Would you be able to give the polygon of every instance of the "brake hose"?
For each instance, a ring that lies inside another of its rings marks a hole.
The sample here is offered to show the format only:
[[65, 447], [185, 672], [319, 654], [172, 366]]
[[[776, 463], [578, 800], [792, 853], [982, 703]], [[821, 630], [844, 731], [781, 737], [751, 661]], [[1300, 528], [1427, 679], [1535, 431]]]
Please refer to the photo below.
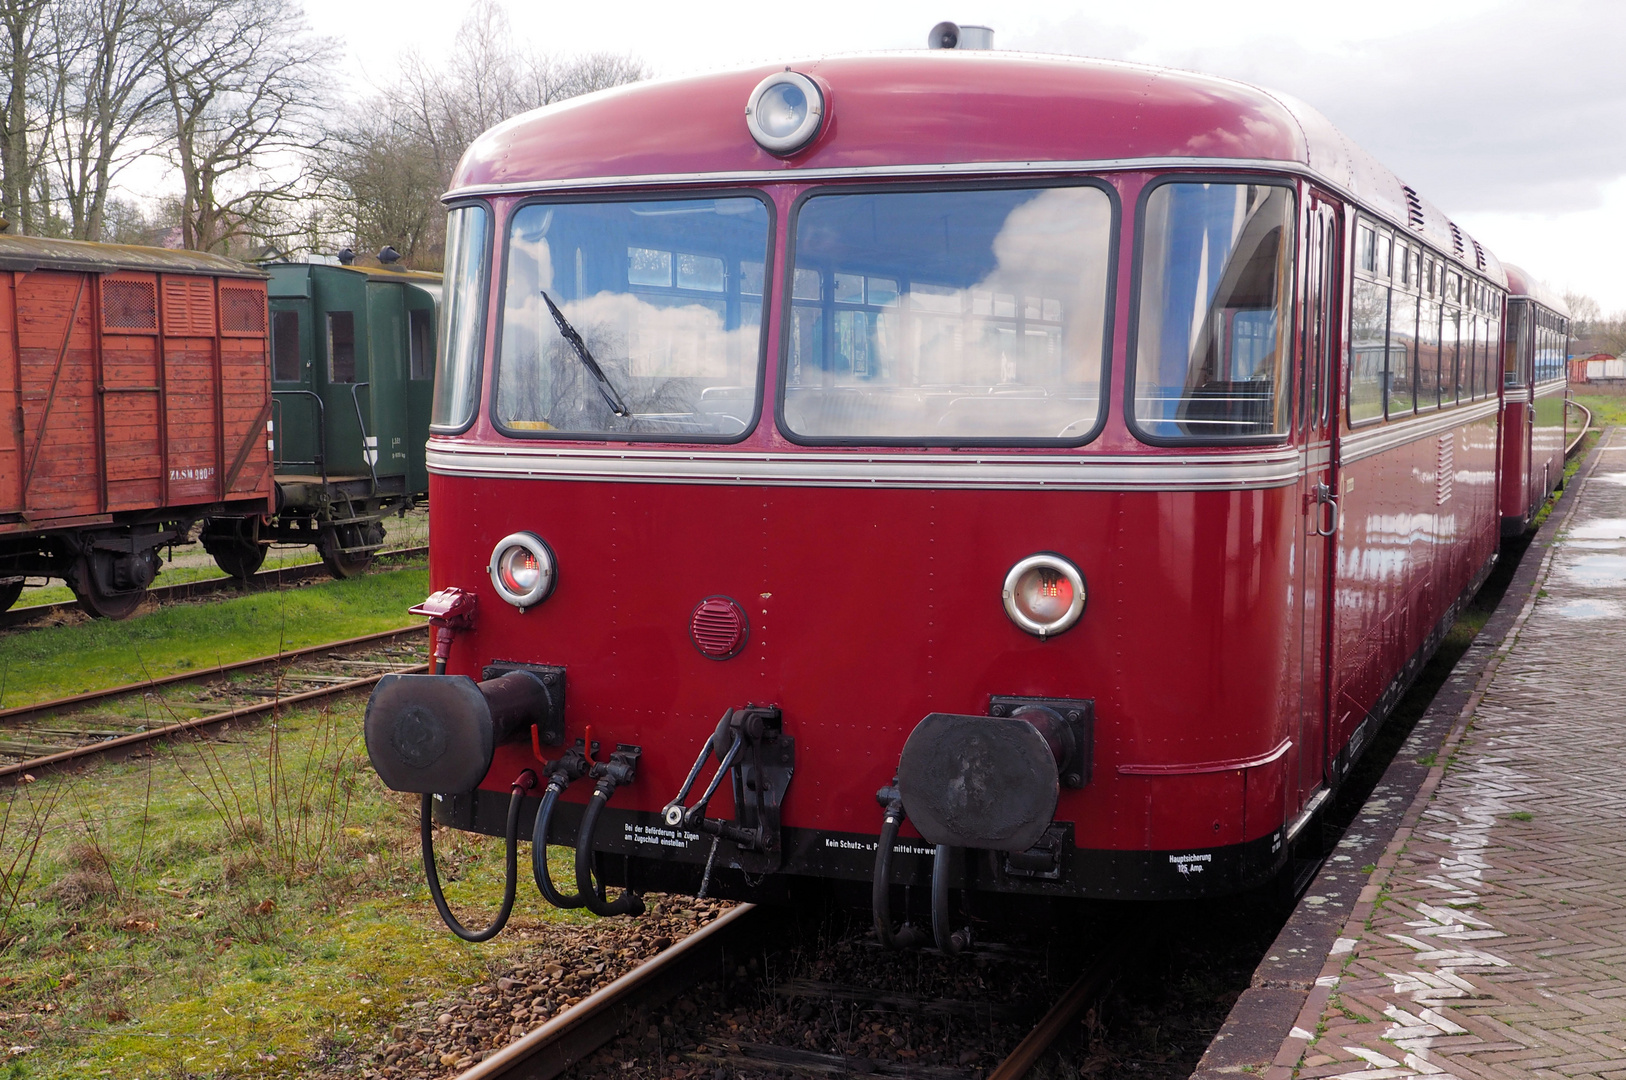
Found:
[[544, 792], [535, 820], [532, 839], [532, 865], [534, 878], [542, 897], [557, 908], [577, 908], [587, 905], [587, 900], [580, 894], [562, 894], [554, 886], [547, 863], [547, 839], [552, 814], [563, 785], [558, 778], [551, 780]]
[[641, 915], [646, 910], [642, 898], [628, 887], [613, 901], [607, 901], [603, 884], [595, 880], [592, 872], [593, 852], [593, 839], [600, 814], [614, 790], [614, 781], [609, 777], [601, 779], [588, 803], [578, 834], [576, 857], [576, 873], [579, 896], [589, 911], [598, 916]]
[[535, 775], [526, 769], [513, 784], [505, 829], [506, 855], [504, 894], [501, 906], [492, 922], [482, 930], [472, 931], [463, 926], [451, 911], [444, 897], [436, 865], [433, 847], [432, 794], [423, 793], [421, 807], [421, 844], [426, 878], [434, 904], [447, 927], [457, 936], [472, 943], [484, 942], [492, 938], [502, 930], [509, 918], [514, 903], [517, 880], [517, 844], [518, 822], [525, 791], [534, 785]]

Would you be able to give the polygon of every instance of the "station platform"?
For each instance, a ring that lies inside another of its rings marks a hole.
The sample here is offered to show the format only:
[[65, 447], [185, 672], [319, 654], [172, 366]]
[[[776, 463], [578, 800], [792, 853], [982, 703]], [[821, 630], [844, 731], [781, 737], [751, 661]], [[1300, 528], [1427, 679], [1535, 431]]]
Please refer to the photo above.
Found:
[[1501, 605], [1423, 717], [1263, 962], [1193, 1076], [1381, 1079], [1418, 1076], [1477, 1078], [1626, 1076], [1626, 633], [1626, 429], [1607, 430], [1527, 551]]

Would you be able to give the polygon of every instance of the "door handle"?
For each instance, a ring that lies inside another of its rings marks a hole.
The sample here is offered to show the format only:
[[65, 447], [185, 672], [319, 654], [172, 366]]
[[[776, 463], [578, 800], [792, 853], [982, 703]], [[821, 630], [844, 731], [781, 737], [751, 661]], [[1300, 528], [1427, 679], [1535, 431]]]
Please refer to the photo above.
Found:
[[1314, 495], [1318, 508], [1323, 505], [1330, 507], [1330, 514], [1326, 528], [1322, 528], [1318, 522], [1315, 531], [1316, 535], [1322, 537], [1331, 537], [1337, 533], [1340, 522], [1340, 509], [1338, 500], [1339, 496], [1328, 484], [1318, 483], [1314, 489]]

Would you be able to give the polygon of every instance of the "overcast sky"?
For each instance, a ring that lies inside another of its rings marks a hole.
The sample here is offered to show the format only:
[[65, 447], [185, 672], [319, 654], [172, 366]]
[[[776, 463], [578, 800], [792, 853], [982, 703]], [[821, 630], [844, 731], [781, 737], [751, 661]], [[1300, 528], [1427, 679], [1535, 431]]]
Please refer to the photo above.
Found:
[[[1591, 293], [1607, 311], [1626, 310], [1626, 263], [1620, 252], [1626, 221], [1626, 5], [1618, 0], [1362, 0], [1361, 4], [1309, 4], [1271, 0], [1139, 0], [1118, 6], [1077, 0], [892, 0], [827, 0], [818, 4], [719, 2], [693, 5], [627, 0], [526, 3], [511, 0], [507, 7], [517, 36], [545, 51], [564, 54], [607, 50], [635, 54], [663, 76], [822, 53], [923, 47], [930, 26], [942, 19], [994, 27], [996, 47], [1128, 59], [1235, 77], [1296, 96], [1315, 107], [1499, 255], [1555, 286]], [[350, 51], [346, 74], [360, 86], [388, 83], [395, 57], [408, 48], [434, 58], [445, 49], [469, 4], [464, 0], [305, 0], [314, 30], [339, 38]]]

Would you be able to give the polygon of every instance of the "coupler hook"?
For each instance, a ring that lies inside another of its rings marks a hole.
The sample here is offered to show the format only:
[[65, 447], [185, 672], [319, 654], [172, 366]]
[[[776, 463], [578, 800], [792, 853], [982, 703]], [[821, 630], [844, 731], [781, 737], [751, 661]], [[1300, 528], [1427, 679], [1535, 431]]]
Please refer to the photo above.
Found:
[[517, 880], [517, 840], [519, 815], [525, 792], [535, 787], [536, 774], [527, 768], [513, 781], [505, 831], [506, 855], [503, 899], [499, 910], [491, 923], [482, 930], [472, 931], [463, 926], [451, 911], [444, 897], [435, 861], [433, 846], [432, 793], [423, 793], [421, 807], [421, 843], [426, 879], [434, 903], [445, 924], [459, 937], [472, 943], [484, 942], [496, 936], [506, 925], [514, 903]]
[[[551, 818], [559, 796], [569, 785], [589, 772], [592, 766], [585, 739], [578, 739], [575, 745], [556, 761], [545, 765], [544, 774], [548, 779], [534, 823], [532, 839], [532, 861], [533, 877], [543, 898], [555, 907], [567, 909], [580, 908], [587, 902], [580, 893], [564, 894], [559, 892], [552, 881], [547, 862], [547, 838], [549, 834]], [[596, 742], [591, 749], [597, 753]]]
[[603, 885], [593, 878], [594, 835], [600, 814], [617, 787], [633, 780], [642, 748], [619, 744], [608, 762], [592, 763], [589, 775], [599, 780], [589, 800], [579, 829], [575, 865], [578, 895], [589, 911], [598, 916], [639, 915], [644, 914], [645, 906], [640, 896], [629, 887], [613, 901], [607, 900]]

